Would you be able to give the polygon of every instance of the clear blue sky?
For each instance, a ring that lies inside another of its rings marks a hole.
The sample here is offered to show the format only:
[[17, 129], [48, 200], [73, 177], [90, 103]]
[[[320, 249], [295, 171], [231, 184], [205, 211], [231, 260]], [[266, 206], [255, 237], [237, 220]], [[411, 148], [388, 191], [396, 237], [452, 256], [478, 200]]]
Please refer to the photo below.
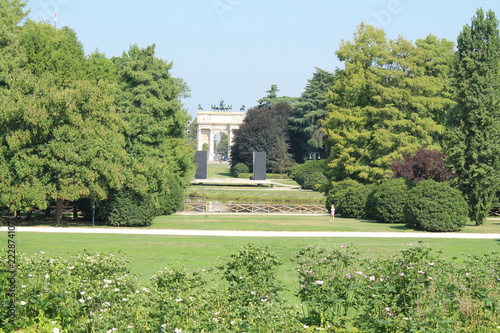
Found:
[[75, 30], [87, 54], [97, 50], [104, 53], [109, 57], [119, 56], [133, 44], [143, 47], [155, 43], [158, 57], [173, 63], [173, 75], [184, 79], [192, 90], [192, 97], [183, 102], [191, 115], [196, 115], [198, 103], [206, 109], [222, 100], [237, 110], [242, 105], [249, 107], [256, 105], [258, 99], [264, 96], [272, 84], [277, 84], [280, 90], [279, 95], [299, 96], [307, 84], [316, 67], [331, 71], [342, 66], [334, 54], [342, 39], [351, 40], [356, 27], [362, 22], [382, 27], [390, 38], [395, 38], [399, 35], [413, 41], [432, 33], [438, 37], [456, 41], [457, 36], [465, 24], [469, 23], [477, 8], [493, 9], [500, 18], [500, 0], [327, 0], [87, 0], [29, 0], [30, 18], [40, 21], [45, 20], [53, 21], [54, 11], [58, 14], [57, 26], [67, 26]]

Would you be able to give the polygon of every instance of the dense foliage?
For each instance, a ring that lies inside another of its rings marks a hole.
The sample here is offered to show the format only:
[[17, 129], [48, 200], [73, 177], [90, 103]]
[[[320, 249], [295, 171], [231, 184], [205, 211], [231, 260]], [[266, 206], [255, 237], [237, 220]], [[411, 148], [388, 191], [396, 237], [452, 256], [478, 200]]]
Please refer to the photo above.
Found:
[[337, 71], [332, 88], [327, 94], [329, 113], [324, 125], [327, 143], [331, 150], [329, 178], [334, 181], [350, 178], [366, 183], [381, 181], [390, 174], [389, 165], [392, 161], [423, 146], [437, 147], [444, 133], [444, 121], [447, 110], [453, 105], [450, 90], [451, 61], [453, 57], [453, 43], [431, 35], [424, 39], [419, 39], [414, 44], [401, 37], [395, 40], [387, 40], [383, 30], [367, 25], [362, 24], [355, 33], [353, 42], [343, 41], [337, 53], [338, 59], [345, 63], [345, 69]]
[[[133, 275], [125, 258], [111, 254], [83, 253], [66, 258], [49, 256], [43, 253], [30, 256], [18, 255], [17, 270], [16, 327], [24, 332], [104, 332], [123, 331], [136, 333], [159, 332], [400, 332], [422, 331], [445, 332], [494, 332], [497, 328], [500, 315], [499, 299], [500, 257], [495, 252], [478, 257], [465, 257], [461, 259], [444, 260], [427, 248], [411, 244], [398, 255], [366, 259], [360, 258], [356, 250], [345, 244], [335, 248], [308, 246], [293, 254], [292, 259], [298, 279], [295, 289], [300, 305], [295, 307], [281, 297], [281, 281], [275, 276], [283, 260], [265, 248], [260, 248], [250, 244], [243, 247], [228, 259], [212, 269], [189, 272], [178, 266], [166, 267], [157, 272], [146, 285], [141, 285]], [[1, 253], [0, 287], [5, 290], [8, 284], [5, 253]], [[15, 327], [8, 322], [8, 312], [3, 310], [0, 314], [0, 332], [11, 332]], [[0, 305], [6, 310], [10, 301], [7, 293], [0, 293]]]
[[271, 107], [253, 108], [248, 111], [243, 123], [238, 130], [234, 131], [234, 143], [231, 149], [231, 167], [235, 166], [239, 163], [243, 163], [252, 169], [253, 165], [253, 152], [266, 152], [267, 160], [267, 172], [274, 173], [286, 173], [293, 163], [293, 158], [289, 151], [290, 149], [288, 126], [288, 120], [290, 113], [290, 106], [286, 103], [280, 103]]
[[333, 75], [327, 71], [317, 68], [307, 85], [304, 91], [295, 103], [291, 106], [290, 126], [291, 136], [291, 144], [296, 161], [300, 163], [307, 159], [311, 152], [320, 152], [320, 155], [325, 156], [326, 152], [324, 138], [323, 123], [328, 113], [326, 94], [332, 85]]
[[463, 194], [469, 206], [469, 216], [477, 225], [481, 225], [496, 201], [496, 194], [500, 188], [500, 44], [499, 23], [493, 11], [484, 12], [481, 8], [473, 18], [471, 24], [464, 27], [458, 38], [455, 68], [455, 84], [457, 105], [449, 114], [450, 137], [447, 142], [448, 163], [456, 176], [456, 184]]
[[404, 177], [416, 183], [420, 182], [422, 180], [430, 179], [441, 182], [449, 180], [452, 176], [451, 171], [446, 167], [443, 154], [441, 152], [434, 150], [429, 150], [421, 148], [412, 154], [404, 154], [402, 159], [395, 160], [390, 165], [390, 167], [393, 172], [393, 177], [396, 178]]
[[[246, 174], [250, 173], [250, 169], [249, 168], [246, 164], [242, 163], [238, 163], [232, 167], [231, 167], [230, 171], [233, 176], [237, 177], [241, 174]], [[250, 177], [246, 177], [244, 178], [248, 178]]]
[[351, 186], [341, 191], [338, 196], [336, 209], [339, 214], [343, 217], [362, 218], [369, 217], [369, 214], [367, 205], [369, 196], [375, 191], [376, 187], [375, 185], [369, 185], [360, 184], [353, 186]]
[[379, 222], [392, 223], [404, 223], [404, 208], [408, 200], [408, 196], [410, 187], [407, 181], [403, 179], [390, 179], [379, 185], [377, 187], [373, 195], [373, 203], [372, 201], [374, 216]]
[[[96, 202], [106, 199], [109, 193], [126, 188], [151, 198], [157, 213], [172, 211], [172, 206], [164, 210], [163, 202], [178, 201], [179, 191], [184, 189], [193, 171], [193, 151], [184, 139], [188, 117], [179, 99], [188, 90], [184, 82], [171, 76], [171, 65], [154, 56], [154, 45], [143, 49], [133, 46], [121, 57], [110, 59], [99, 53], [86, 56], [75, 32], [66, 27], [58, 29], [48, 24], [25, 20], [24, 2], [2, 0], [0, 7], [0, 70], [0, 101], [2, 108], [0, 115], [0, 204], [14, 211], [19, 210], [45, 209], [49, 204], [56, 204], [56, 222], [61, 223], [63, 203], [87, 199]], [[176, 195], [171, 199], [166, 197]]]
[[311, 160], [306, 162], [302, 164], [297, 164], [292, 167], [290, 171], [290, 177], [294, 180], [304, 189], [318, 190], [319, 186], [326, 183], [327, 179], [324, 173], [325, 166], [325, 162], [321, 161], [315, 161]]
[[431, 180], [426, 180], [421, 182], [414, 188], [410, 191], [407, 203], [404, 210], [404, 221], [410, 226], [420, 230], [441, 232], [458, 231], [467, 223], [468, 209], [467, 204], [459, 190], [451, 187], [448, 183], [441, 183]]

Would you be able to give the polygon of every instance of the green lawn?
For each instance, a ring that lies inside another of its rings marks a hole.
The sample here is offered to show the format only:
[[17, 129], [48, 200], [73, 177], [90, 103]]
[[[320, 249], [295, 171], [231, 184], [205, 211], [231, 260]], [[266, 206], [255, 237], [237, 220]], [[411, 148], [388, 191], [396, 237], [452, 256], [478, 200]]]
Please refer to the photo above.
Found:
[[[362, 231], [367, 232], [418, 232], [408, 228], [403, 224], [393, 224], [379, 223], [372, 220], [344, 218], [336, 217], [334, 222], [329, 222], [329, 215], [285, 215], [263, 214], [259, 215], [255, 214], [228, 214], [190, 215], [176, 214], [174, 215], [157, 217], [149, 228], [158, 229], [188, 229], [211, 230], [252, 230], [275, 231], [343, 231], [358, 232]], [[487, 220], [483, 226], [466, 226], [462, 232], [467, 233], [500, 233], [500, 220]]]
[[[227, 259], [231, 254], [236, 253], [239, 247], [251, 243], [261, 246], [269, 246], [270, 250], [280, 256], [285, 263], [278, 272], [278, 277], [289, 289], [296, 288], [296, 277], [289, 259], [292, 253], [297, 251], [302, 247], [310, 245], [336, 247], [344, 243], [354, 246], [360, 250], [362, 256], [377, 256], [395, 253], [407, 247], [409, 243], [416, 244], [419, 240], [417, 233], [414, 238], [405, 239], [363, 238], [258, 238], [236, 237], [200, 237], [178, 236], [130, 235], [96, 234], [61, 234], [17, 232], [17, 251], [30, 255], [42, 251], [49, 256], [66, 256], [86, 250], [94, 252], [121, 253], [125, 255], [130, 262], [132, 272], [140, 275], [139, 281], [146, 283], [153, 274], [163, 267], [178, 264], [185, 266], [188, 270], [209, 269], [221, 262], [218, 258]], [[424, 245], [432, 247], [435, 251], [442, 250], [445, 258], [460, 257], [470, 254], [479, 254], [500, 249], [500, 242], [496, 240], [465, 240], [443, 239], [425, 239]], [[294, 299], [289, 291], [287, 298]]]
[[208, 166], [208, 178], [230, 178], [232, 177], [229, 172], [229, 164], [225, 163], [209, 163]]

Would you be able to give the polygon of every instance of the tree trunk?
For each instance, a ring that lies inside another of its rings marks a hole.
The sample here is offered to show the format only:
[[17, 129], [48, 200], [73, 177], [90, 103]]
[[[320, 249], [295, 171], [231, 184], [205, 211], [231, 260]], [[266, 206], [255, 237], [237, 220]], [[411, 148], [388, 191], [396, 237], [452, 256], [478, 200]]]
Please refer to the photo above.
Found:
[[56, 207], [55, 220], [56, 225], [60, 225], [62, 221], [62, 212], [64, 200], [60, 198], [58, 198], [56, 203]]
[[78, 208], [75, 203], [74, 205], [73, 203], [73, 220], [77, 221], [78, 219]]
[[24, 220], [30, 220], [32, 217], [33, 213], [31, 210], [27, 212], [27, 215]]

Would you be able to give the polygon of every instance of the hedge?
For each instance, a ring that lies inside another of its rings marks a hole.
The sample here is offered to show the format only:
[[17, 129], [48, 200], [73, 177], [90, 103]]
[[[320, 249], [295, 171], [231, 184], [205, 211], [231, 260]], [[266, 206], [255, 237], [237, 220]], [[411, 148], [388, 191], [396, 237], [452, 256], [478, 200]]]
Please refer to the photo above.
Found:
[[427, 231], [436, 231], [440, 232], [459, 231], [467, 223], [468, 209], [467, 203], [458, 189], [453, 188], [446, 182], [437, 182], [433, 180], [425, 180], [420, 182], [417, 186], [410, 191], [407, 203], [404, 210], [404, 219], [408, 226]]

